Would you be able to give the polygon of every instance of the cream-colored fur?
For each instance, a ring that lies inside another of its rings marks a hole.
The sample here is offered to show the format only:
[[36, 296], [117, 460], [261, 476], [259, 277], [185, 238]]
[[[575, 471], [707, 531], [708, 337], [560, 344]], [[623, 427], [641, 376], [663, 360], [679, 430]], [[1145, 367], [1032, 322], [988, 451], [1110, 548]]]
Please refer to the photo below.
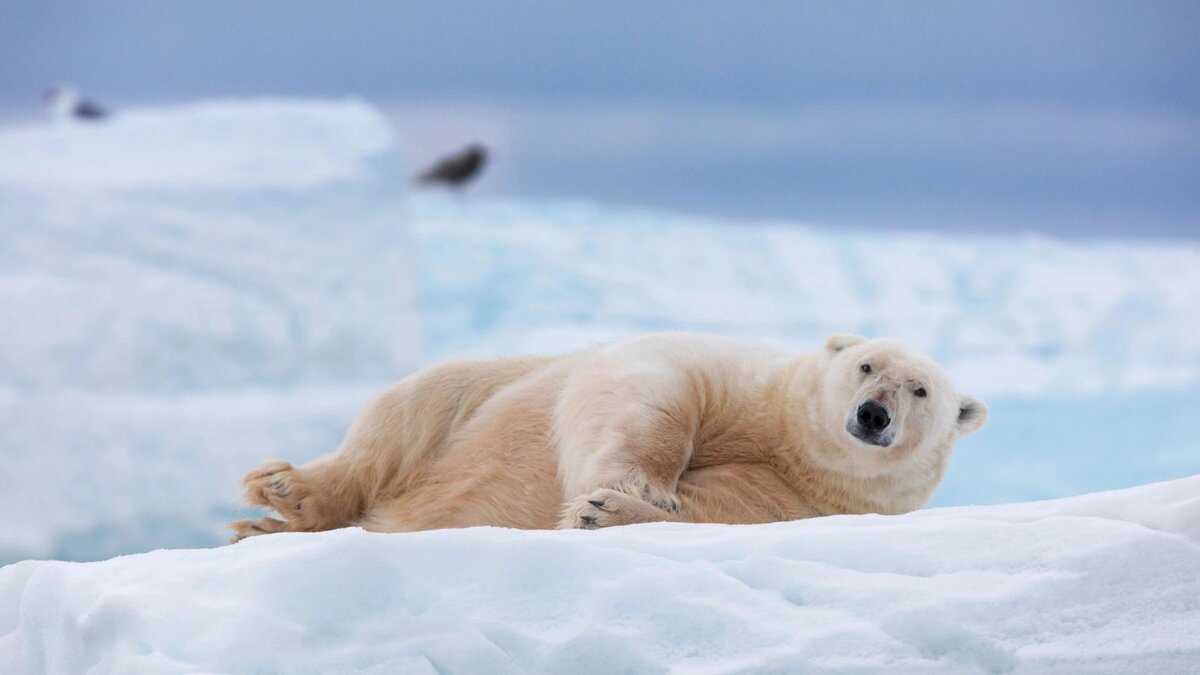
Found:
[[[299, 467], [271, 461], [243, 478], [247, 502], [276, 510], [280, 517], [234, 522], [235, 539], [277, 531], [318, 531], [353, 525], [387, 532], [484, 525], [524, 528], [587, 528], [655, 521], [755, 523], [846, 513], [903, 513], [922, 506], [940, 481], [955, 440], [983, 425], [988, 411], [979, 400], [957, 393], [941, 369], [924, 357], [892, 341], [840, 335], [831, 337], [819, 352], [799, 355], [733, 339], [683, 334], [650, 334], [558, 357], [458, 361], [428, 368], [391, 387], [363, 409], [337, 452]], [[861, 405], [870, 400], [884, 407], [892, 419], [882, 443], [863, 442], [850, 433]]]

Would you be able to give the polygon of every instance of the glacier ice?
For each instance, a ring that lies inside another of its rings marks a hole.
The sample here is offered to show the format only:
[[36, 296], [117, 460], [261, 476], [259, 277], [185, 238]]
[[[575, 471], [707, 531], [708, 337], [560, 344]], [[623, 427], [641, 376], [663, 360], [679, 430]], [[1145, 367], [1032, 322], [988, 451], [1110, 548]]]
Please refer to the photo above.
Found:
[[216, 549], [166, 550], [92, 563], [22, 562], [0, 569], [0, 670], [7, 672], [314, 672], [513, 673], [536, 672], [1192, 672], [1200, 661], [1200, 477], [1042, 503], [927, 510], [902, 516], [844, 516], [752, 526], [653, 524], [593, 531], [517, 531], [489, 528], [377, 535], [353, 528], [317, 534], [275, 534]]

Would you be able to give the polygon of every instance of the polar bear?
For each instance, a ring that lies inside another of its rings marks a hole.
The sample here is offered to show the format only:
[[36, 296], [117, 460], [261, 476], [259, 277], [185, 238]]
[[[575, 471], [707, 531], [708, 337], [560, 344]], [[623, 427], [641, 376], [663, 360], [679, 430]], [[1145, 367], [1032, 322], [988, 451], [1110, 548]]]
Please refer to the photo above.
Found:
[[529, 357], [458, 361], [432, 366], [397, 383], [365, 407], [335, 453], [296, 468], [283, 461], [270, 461], [243, 478], [247, 502], [275, 510], [280, 517], [233, 522], [234, 540], [276, 531], [317, 531], [350, 526], [385, 532], [485, 525], [521, 528], [593, 528], [658, 521], [759, 523], [835, 514], [908, 512], [924, 505], [941, 478], [955, 441], [983, 426], [988, 410], [979, 399], [957, 392], [943, 371], [929, 359], [892, 340], [834, 334], [817, 353], [799, 354], [729, 338], [671, 333], [640, 336], [557, 357]]

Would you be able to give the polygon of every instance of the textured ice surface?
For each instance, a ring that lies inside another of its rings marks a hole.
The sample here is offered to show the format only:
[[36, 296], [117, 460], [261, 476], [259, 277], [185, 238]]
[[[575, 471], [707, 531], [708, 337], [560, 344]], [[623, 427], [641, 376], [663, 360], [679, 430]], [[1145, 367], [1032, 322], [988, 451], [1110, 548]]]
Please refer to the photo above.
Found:
[[910, 233], [838, 231], [795, 224], [745, 224], [608, 206], [406, 196], [407, 175], [391, 148], [391, 133], [378, 115], [362, 103], [258, 100], [127, 111], [102, 125], [28, 125], [0, 130], [0, 563], [32, 557], [94, 559], [164, 547], [215, 545], [224, 540], [223, 522], [238, 514], [236, 479], [264, 458], [304, 460], [334, 449], [357, 409], [373, 392], [422, 363], [458, 355], [564, 351], [610, 337], [648, 330], [685, 329], [740, 335], [808, 351], [833, 331], [905, 338], [942, 361], [963, 388], [988, 400], [993, 415], [986, 429], [962, 443], [933, 504], [991, 503], [1059, 496], [1200, 473], [1200, 442], [1190, 404], [1200, 393], [1200, 256], [1192, 244], [1068, 243], [1033, 237], [936, 236]]
[[596, 531], [530, 532], [485, 528], [385, 535], [350, 529], [325, 533], [258, 537], [224, 549], [160, 551], [95, 563], [23, 562], [0, 570], [0, 670], [7, 672], [402, 672], [406, 673], [817, 672], [1195, 672], [1200, 653], [1200, 476], [1128, 490], [1039, 503], [930, 510], [904, 516], [844, 516], [758, 526], [653, 524]]
[[983, 396], [1088, 394], [1200, 383], [1200, 250], [1192, 243], [1067, 243], [1034, 236], [931, 235], [888, 231], [839, 231], [790, 223], [744, 224], [632, 209], [581, 204], [495, 203], [472, 204], [424, 198], [412, 209], [421, 250], [422, 307], [431, 355], [558, 349], [646, 330], [683, 329], [741, 335], [807, 351], [837, 331], [896, 337], [924, 350], [947, 367], [962, 387]]

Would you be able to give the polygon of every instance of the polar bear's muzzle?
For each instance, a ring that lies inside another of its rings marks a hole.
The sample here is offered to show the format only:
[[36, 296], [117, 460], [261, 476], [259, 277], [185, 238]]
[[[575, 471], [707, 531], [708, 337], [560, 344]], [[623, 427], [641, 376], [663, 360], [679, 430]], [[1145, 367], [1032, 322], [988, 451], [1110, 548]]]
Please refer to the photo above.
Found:
[[859, 440], [870, 445], [887, 447], [893, 442], [895, 435], [894, 431], [891, 427], [892, 418], [886, 407], [874, 400], [867, 400], [858, 406], [846, 422], [846, 431]]

